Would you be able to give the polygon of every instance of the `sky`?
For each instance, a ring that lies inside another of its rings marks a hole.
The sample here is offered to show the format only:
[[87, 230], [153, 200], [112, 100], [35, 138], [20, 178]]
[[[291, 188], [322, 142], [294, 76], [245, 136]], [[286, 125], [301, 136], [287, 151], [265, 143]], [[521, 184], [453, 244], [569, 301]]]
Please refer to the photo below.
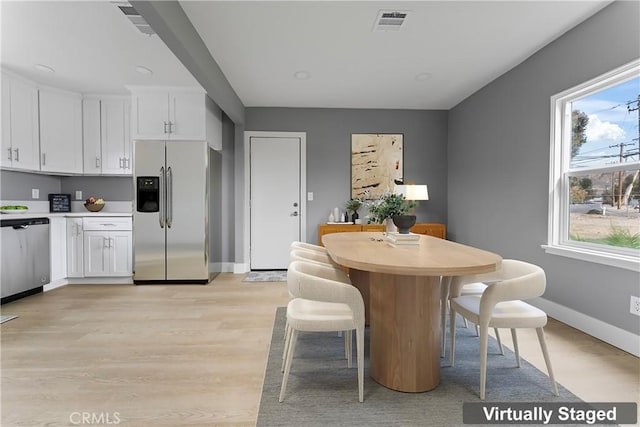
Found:
[[624, 144], [623, 153], [636, 155], [626, 157], [626, 161], [639, 161], [638, 128], [638, 111], [628, 111], [638, 108], [638, 97], [640, 93], [640, 77], [635, 77], [612, 87], [573, 102], [571, 110], [578, 110], [588, 114], [589, 122], [586, 130], [587, 142], [582, 145], [577, 156], [572, 159], [572, 168], [598, 166], [620, 162], [620, 144]]

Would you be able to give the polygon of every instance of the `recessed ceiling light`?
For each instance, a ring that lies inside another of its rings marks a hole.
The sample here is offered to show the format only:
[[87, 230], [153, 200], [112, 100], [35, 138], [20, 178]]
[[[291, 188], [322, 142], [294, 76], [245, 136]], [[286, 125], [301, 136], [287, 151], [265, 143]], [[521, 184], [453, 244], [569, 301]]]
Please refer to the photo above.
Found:
[[52, 73], [56, 71], [51, 67], [43, 64], [37, 64], [33, 66], [35, 67], [34, 68], [40, 71], [45, 72]]
[[146, 75], [152, 75], [153, 73], [154, 72], [150, 69], [146, 67], [142, 66], [136, 66], [136, 71], [141, 74]]
[[431, 78], [432, 76], [432, 74], [427, 72], [423, 72], [416, 75], [415, 78], [418, 81], [425, 81]]
[[311, 77], [309, 72], [302, 70], [294, 73], [294, 77], [299, 80], [306, 80], [310, 78]]

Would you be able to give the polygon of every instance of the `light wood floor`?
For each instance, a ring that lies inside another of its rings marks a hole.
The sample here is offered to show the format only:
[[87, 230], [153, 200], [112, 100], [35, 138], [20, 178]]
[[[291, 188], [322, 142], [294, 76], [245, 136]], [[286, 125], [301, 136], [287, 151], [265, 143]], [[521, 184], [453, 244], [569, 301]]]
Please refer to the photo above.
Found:
[[[242, 283], [242, 275], [222, 274], [209, 285], [134, 286], [128, 285], [71, 285], [2, 306], [2, 314], [14, 314], [20, 317], [1, 325], [1, 423], [2, 427], [25, 426], [67, 426], [76, 424], [82, 413], [95, 414], [123, 426], [251, 426], [255, 424], [276, 306], [286, 305], [288, 294], [284, 283]], [[551, 321], [546, 330], [551, 355], [558, 381], [586, 401], [639, 401], [640, 360], [558, 322]], [[544, 366], [535, 335], [523, 330], [519, 335], [522, 355], [544, 371]], [[508, 342], [509, 335], [505, 330], [504, 339]]]

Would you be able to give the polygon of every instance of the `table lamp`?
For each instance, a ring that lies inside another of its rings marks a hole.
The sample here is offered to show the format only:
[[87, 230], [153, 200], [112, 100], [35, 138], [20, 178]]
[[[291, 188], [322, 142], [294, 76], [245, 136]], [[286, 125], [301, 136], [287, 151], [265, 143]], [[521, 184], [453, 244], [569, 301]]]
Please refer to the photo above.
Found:
[[[411, 200], [415, 201], [422, 200], [429, 200], [427, 185], [395, 185], [395, 194], [402, 194], [406, 200]], [[391, 217], [400, 234], [409, 234], [409, 230], [416, 222], [416, 218], [415, 214], [410, 214], [406, 215], [398, 215]]]

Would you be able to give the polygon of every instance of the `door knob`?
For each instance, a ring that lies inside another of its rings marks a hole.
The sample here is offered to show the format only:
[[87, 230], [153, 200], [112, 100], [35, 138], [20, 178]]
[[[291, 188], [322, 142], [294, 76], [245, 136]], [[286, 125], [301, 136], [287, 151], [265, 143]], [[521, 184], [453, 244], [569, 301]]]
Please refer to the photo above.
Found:
[[293, 205], [293, 207], [298, 207], [298, 203], [296, 202], [294, 202]]
[[298, 216], [298, 212], [296, 211], [295, 211], [290, 215], [293, 216]]

